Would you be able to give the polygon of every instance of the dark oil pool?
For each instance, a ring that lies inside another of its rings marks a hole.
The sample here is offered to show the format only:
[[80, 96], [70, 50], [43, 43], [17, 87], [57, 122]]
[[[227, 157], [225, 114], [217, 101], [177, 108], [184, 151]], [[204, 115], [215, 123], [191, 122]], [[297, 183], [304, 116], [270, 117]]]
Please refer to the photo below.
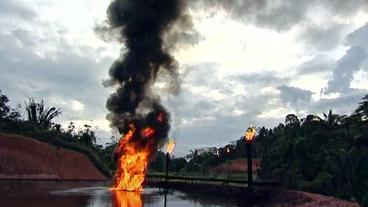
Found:
[[144, 207], [188, 207], [192, 206], [197, 207], [218, 207], [227, 206], [231, 207], [235, 206], [232, 201], [228, 201], [214, 197], [206, 197], [196, 196], [194, 197], [183, 192], [172, 190], [167, 191], [154, 187], [147, 187], [141, 192], [127, 192], [121, 191], [113, 192], [109, 190], [108, 183], [102, 182], [71, 182], [49, 181], [0, 181], [0, 207]]

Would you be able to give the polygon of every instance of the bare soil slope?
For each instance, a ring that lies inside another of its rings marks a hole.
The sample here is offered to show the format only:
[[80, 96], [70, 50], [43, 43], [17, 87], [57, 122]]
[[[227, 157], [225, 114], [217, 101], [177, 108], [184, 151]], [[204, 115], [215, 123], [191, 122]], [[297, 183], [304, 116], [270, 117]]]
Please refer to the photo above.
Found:
[[54, 146], [47, 143], [41, 142], [34, 139], [21, 136], [2, 133], [0, 133], [0, 179], [48, 179], [71, 180], [105, 180], [106, 178], [92, 163], [86, 156], [78, 152]]

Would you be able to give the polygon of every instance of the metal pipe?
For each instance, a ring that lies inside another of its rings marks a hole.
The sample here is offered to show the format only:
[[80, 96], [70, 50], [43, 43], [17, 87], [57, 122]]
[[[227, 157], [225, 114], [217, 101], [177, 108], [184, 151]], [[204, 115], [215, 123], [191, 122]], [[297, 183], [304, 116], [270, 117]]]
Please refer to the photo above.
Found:
[[250, 142], [246, 142], [247, 150], [247, 162], [248, 170], [247, 168], [248, 176], [248, 190], [251, 191], [252, 191], [253, 185], [253, 179], [252, 174], [253, 176], [252, 169], [252, 143]]
[[164, 194], [164, 207], [167, 207], [167, 194], [168, 192], [167, 191], [169, 190], [165, 189]]
[[168, 153], [166, 153], [166, 165], [165, 174], [165, 178], [166, 188], [168, 184], [168, 176], [169, 166], [169, 162], [170, 154]]

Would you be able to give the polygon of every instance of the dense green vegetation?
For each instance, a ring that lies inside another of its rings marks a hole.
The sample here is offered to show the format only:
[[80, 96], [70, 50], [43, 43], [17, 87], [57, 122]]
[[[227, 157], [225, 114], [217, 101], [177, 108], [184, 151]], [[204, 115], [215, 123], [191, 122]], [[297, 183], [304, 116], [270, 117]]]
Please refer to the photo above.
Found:
[[262, 170], [261, 175], [265, 178], [277, 179], [287, 186], [292, 188], [331, 195], [346, 199], [356, 199], [368, 206], [368, 123], [367, 119], [368, 99], [367, 95], [354, 114], [349, 116], [334, 114], [331, 111], [322, 118], [315, 115], [309, 115], [305, 118], [301, 119], [292, 114], [286, 116], [285, 124], [280, 124], [273, 129], [260, 128], [258, 134], [256, 143], [261, 164]]
[[[272, 129], [267, 129], [263, 127], [258, 128], [258, 134], [255, 140], [252, 155], [260, 160], [261, 168], [257, 175], [259, 179], [276, 180], [289, 188], [330, 195], [349, 200], [356, 200], [368, 207], [368, 94], [351, 116], [334, 114], [331, 109], [328, 114], [323, 114], [323, 118], [312, 114], [300, 119], [294, 114], [286, 115], [285, 122]], [[245, 139], [241, 138], [222, 148], [210, 148], [193, 150], [187, 157], [187, 161], [182, 168], [173, 170], [185, 173], [196, 173], [200, 175], [208, 175], [210, 169], [229, 160], [244, 158], [246, 153]]]

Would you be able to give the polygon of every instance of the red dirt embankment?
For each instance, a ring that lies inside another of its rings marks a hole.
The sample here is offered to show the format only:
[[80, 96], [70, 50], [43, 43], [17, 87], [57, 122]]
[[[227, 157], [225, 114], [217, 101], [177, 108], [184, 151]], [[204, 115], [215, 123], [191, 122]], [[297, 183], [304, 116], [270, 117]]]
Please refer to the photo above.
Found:
[[[224, 163], [221, 164], [213, 168], [212, 170], [218, 173], [223, 173], [242, 172], [247, 172], [247, 160], [245, 159], [238, 159], [236, 160], [232, 160], [228, 162]], [[260, 164], [258, 159], [252, 159], [252, 170], [253, 172], [257, 171], [260, 167]]]
[[0, 179], [46, 179], [69, 180], [105, 180], [106, 178], [92, 163], [86, 156], [81, 153], [66, 149], [57, 147], [34, 139], [21, 136], [2, 133], [0, 133]]
[[297, 191], [280, 191], [279, 195], [276, 196], [276, 200], [280, 200], [283, 202], [280, 202], [280, 206], [285, 206], [306, 207], [327, 207], [331, 206], [336, 207], [360, 207], [359, 203], [349, 201], [341, 200], [337, 198], [330, 196], [328, 196], [317, 194], [307, 192]]

